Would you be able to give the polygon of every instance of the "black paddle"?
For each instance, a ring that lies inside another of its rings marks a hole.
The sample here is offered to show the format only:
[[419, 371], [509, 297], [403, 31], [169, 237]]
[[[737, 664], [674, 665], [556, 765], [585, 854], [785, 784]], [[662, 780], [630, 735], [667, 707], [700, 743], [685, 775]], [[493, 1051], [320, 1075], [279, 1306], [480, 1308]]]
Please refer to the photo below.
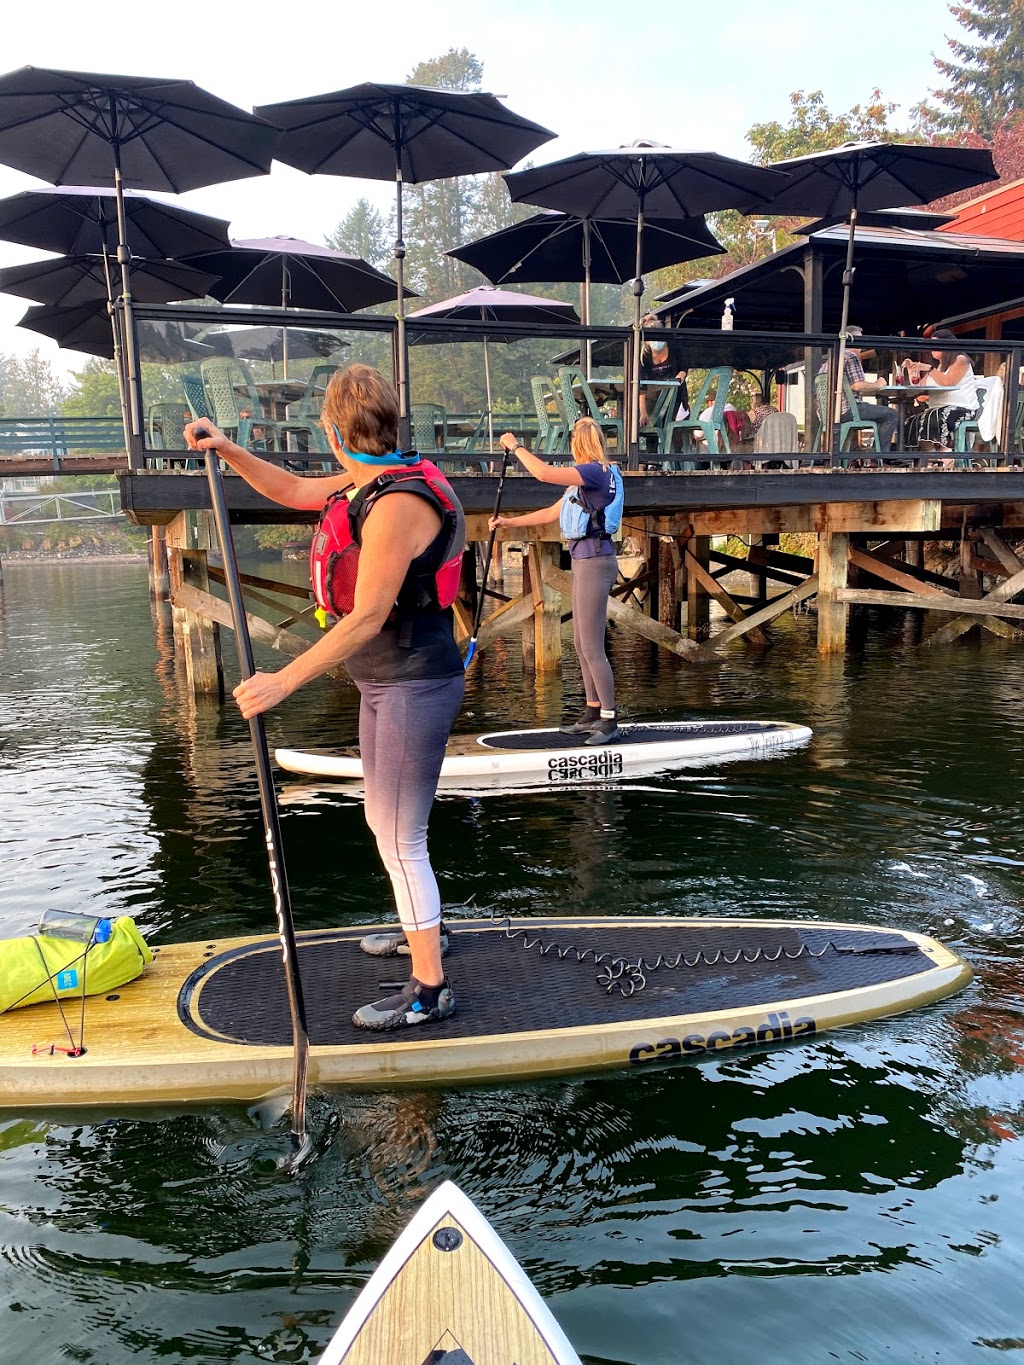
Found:
[[[468, 669], [469, 665], [475, 654], [478, 634], [484, 609], [487, 580], [489, 576], [493, 548], [496, 536], [497, 528], [492, 528], [487, 545], [483, 578], [478, 597], [472, 634], [464, 664], [464, 669]], [[503, 458], [495, 498], [493, 517], [498, 516], [505, 478], [511, 454], [512, 453], [503, 446]]]
[[[306, 1129], [306, 1082], [309, 1042], [299, 970], [293, 918], [283, 852], [279, 815], [272, 778], [268, 745], [262, 714], [257, 714], [248, 721], [255, 757], [271, 883], [282, 951], [289, 1008], [292, 1026], [294, 1055], [292, 1115], [292, 1156], [286, 1167], [294, 1170], [308, 1153], [311, 1141]], [[204, 453], [214, 519], [220, 546], [241, 674], [244, 681], [256, 672], [217, 452], [208, 449]], [[209, 433], [200, 428], [193, 432], [195, 440], [205, 439]]]

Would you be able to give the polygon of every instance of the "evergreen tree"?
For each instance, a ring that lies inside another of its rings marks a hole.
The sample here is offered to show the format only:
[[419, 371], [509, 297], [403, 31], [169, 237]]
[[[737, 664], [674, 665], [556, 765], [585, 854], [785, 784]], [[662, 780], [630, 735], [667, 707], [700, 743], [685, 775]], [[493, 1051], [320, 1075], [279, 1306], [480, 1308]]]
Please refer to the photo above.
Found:
[[17, 417], [44, 416], [59, 411], [66, 391], [63, 380], [37, 348], [24, 355], [0, 354], [0, 410], [4, 415]]
[[931, 92], [936, 104], [922, 103], [914, 112], [919, 125], [926, 134], [975, 132], [991, 143], [1004, 123], [1024, 108], [1024, 4], [1019, 0], [969, 0], [949, 5], [950, 13], [963, 29], [976, 35], [976, 41], [947, 37], [951, 59], [935, 58], [935, 66], [947, 84]]
[[388, 216], [379, 211], [365, 198], [361, 197], [326, 240], [326, 244], [333, 249], [357, 256], [379, 270], [387, 271], [393, 259], [392, 241], [394, 234], [393, 214]]

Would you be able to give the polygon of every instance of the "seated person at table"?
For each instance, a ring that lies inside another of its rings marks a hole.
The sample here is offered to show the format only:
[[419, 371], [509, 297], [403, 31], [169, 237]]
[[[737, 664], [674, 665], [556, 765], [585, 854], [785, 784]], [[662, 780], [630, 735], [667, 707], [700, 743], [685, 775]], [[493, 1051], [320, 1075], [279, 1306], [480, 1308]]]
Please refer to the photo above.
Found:
[[[940, 386], [946, 391], [929, 398], [925, 411], [911, 419], [907, 441], [916, 445], [925, 440], [937, 442], [941, 451], [952, 449], [957, 425], [964, 419], [974, 415], [978, 411], [977, 381], [970, 359], [966, 354], [932, 350], [929, 362], [905, 362], [912, 382]], [[940, 328], [932, 332], [932, 340], [957, 341], [955, 334], [948, 329]]]
[[[866, 378], [862, 360], [864, 353], [857, 343], [863, 332], [862, 327], [850, 325], [847, 330], [851, 340], [846, 349], [844, 359], [844, 377], [855, 395], [867, 397], [886, 387], [885, 377], [870, 381]], [[876, 422], [881, 452], [890, 449], [897, 430], [899, 418], [896, 409], [880, 403], [860, 407], [862, 420]], [[841, 415], [841, 421], [849, 420], [851, 414], [844, 387]], [[822, 364], [819, 373], [827, 372], [828, 367], [827, 358]], [[834, 403], [834, 396], [830, 394], [830, 410]]]
[[751, 434], [756, 436], [768, 414], [780, 411], [777, 407], [768, 401], [760, 389], [752, 389], [750, 405], [747, 417]]
[[[679, 403], [675, 413], [676, 420], [684, 420], [690, 416], [686, 379], [688, 373], [680, 357], [677, 345], [668, 338], [657, 338], [657, 332], [663, 325], [661, 319], [652, 314], [647, 314], [641, 321], [646, 335], [640, 358], [640, 388], [639, 405], [641, 425], [646, 426], [649, 420], [649, 410], [648, 397], [643, 387], [646, 382], [679, 380]], [[650, 407], [654, 404], [656, 392], [652, 391]]]

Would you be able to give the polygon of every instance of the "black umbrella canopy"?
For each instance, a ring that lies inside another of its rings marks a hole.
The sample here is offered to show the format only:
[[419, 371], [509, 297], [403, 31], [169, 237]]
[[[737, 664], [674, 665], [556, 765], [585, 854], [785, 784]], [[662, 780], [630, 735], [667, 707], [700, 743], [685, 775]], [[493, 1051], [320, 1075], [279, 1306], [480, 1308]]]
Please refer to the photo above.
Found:
[[[291, 237], [236, 240], [227, 249], [188, 256], [188, 263], [221, 277], [210, 293], [224, 303], [352, 312], [395, 298], [396, 281], [360, 258]], [[411, 291], [405, 290], [405, 297], [416, 297]]]
[[[108, 290], [105, 263], [102, 257], [83, 255], [4, 268], [0, 272], [0, 292], [12, 294], [54, 307], [107, 300]], [[134, 264], [132, 275], [134, 296], [139, 302], [157, 304], [204, 297], [216, 282], [216, 275], [173, 261], [140, 260]]]
[[[929, 230], [951, 222], [957, 217], [956, 213], [932, 212], [916, 208], [888, 209], [858, 211], [858, 226], [900, 228], [919, 230]], [[794, 235], [807, 236], [847, 221], [848, 213], [829, 214], [801, 224], [798, 228], [791, 229]]]
[[631, 218], [635, 223], [638, 210], [656, 217], [694, 217], [718, 210], [741, 207], [755, 196], [771, 194], [784, 183], [778, 172], [711, 152], [678, 149], [649, 142], [626, 147], [578, 154], [565, 159], [504, 176], [512, 199], [589, 218]]
[[254, 115], [224, 101], [189, 81], [60, 70], [27, 66], [0, 76], [0, 162], [59, 185], [93, 185], [112, 181], [117, 161], [123, 185], [177, 193], [211, 184], [268, 173], [277, 138], [276, 130]]
[[[114, 355], [112, 327], [106, 300], [98, 300], [69, 307], [32, 306], [16, 324], [52, 339], [62, 347], [109, 359]], [[140, 359], [145, 362], [175, 363], [214, 354], [213, 350], [194, 337], [196, 329], [187, 324], [162, 321], [146, 321], [139, 326], [139, 343]]]
[[233, 325], [207, 328], [198, 333], [198, 339], [214, 354], [275, 363], [284, 359], [286, 353], [291, 359], [326, 358], [351, 345], [348, 340], [332, 332], [288, 327], [286, 346], [282, 327]]
[[405, 247], [402, 238], [402, 185], [507, 168], [556, 134], [506, 108], [491, 94], [404, 85], [366, 83], [335, 92], [258, 108], [256, 112], [282, 130], [278, 158], [306, 172], [396, 180], [397, 375], [403, 443], [408, 439], [408, 364], [403, 296]]
[[[0, 200], [0, 239], [63, 254], [116, 253], [118, 238], [116, 192], [111, 188], [68, 186], [35, 188]], [[176, 258], [192, 253], [229, 247], [228, 222], [156, 200], [136, 191], [125, 190], [124, 197], [128, 246], [134, 255], [159, 258]]]
[[772, 169], [785, 173], [788, 179], [777, 188], [751, 201], [744, 210], [779, 214], [813, 214], [845, 221], [853, 211], [899, 208], [926, 203], [949, 194], [998, 179], [990, 151], [983, 149], [896, 143], [863, 142], [844, 144], [838, 148], [772, 163]]
[[[546, 282], [586, 281], [589, 233], [589, 280], [593, 283], [623, 284], [634, 276], [636, 256], [636, 219], [587, 219], [550, 211], [532, 216], [495, 233], [445, 253], [471, 265], [497, 284], [521, 281]], [[725, 249], [711, 233], [702, 217], [691, 219], [645, 219], [641, 266], [644, 273], [693, 259], [725, 253]]]
[[255, 113], [283, 131], [276, 157], [306, 172], [391, 180], [400, 169], [402, 180], [412, 183], [507, 168], [556, 134], [508, 109], [492, 94], [405, 85], [365, 83], [347, 89], [288, 102], [257, 107]]

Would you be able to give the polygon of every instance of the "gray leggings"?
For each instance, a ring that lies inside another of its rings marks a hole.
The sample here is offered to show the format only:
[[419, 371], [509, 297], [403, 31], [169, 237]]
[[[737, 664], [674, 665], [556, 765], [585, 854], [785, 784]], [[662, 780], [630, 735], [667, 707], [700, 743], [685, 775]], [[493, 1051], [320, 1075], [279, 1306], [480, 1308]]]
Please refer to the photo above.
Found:
[[572, 592], [571, 597], [574, 645], [582, 673], [586, 699], [591, 702], [596, 696], [603, 710], [615, 710], [614, 680], [605, 649], [605, 638], [609, 594], [617, 576], [618, 568], [616, 556], [611, 554], [587, 558], [574, 558], [572, 562]]
[[448, 737], [463, 698], [466, 677], [462, 674], [449, 678], [390, 683], [357, 682], [361, 698], [359, 721], [360, 750], [364, 774], [364, 813], [391, 881], [400, 921], [405, 931], [429, 929], [440, 923], [440, 895], [427, 850], [427, 825]]

